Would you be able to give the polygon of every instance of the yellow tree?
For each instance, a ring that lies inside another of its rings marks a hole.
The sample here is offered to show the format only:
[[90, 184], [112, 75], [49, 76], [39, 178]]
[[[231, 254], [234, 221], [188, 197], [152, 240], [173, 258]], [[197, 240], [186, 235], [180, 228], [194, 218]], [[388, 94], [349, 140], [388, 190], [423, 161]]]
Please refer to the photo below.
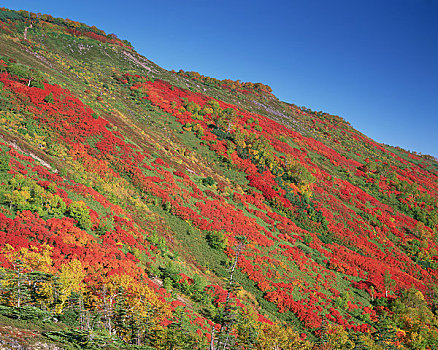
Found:
[[305, 341], [301, 340], [300, 335], [291, 328], [285, 325], [282, 325], [276, 322], [272, 324], [262, 323], [258, 323], [258, 330], [257, 349], [290, 350], [294, 349], [306, 350], [310, 350], [312, 347], [310, 342]]
[[113, 324], [114, 309], [119, 299], [129, 288], [133, 283], [133, 277], [125, 274], [116, 274], [104, 277], [102, 281], [95, 287], [94, 302], [92, 300], [91, 303], [96, 305], [102, 314], [104, 322], [104, 325], [110, 335], [114, 334], [115, 330]]
[[344, 330], [344, 329], [341, 325], [337, 325], [327, 324], [324, 334], [324, 342], [318, 346], [318, 350], [334, 350], [355, 349], [355, 343], [349, 339], [348, 332]]
[[238, 127], [234, 133], [233, 135], [234, 141], [238, 147], [242, 148], [243, 149], [247, 147], [246, 142], [246, 140], [248, 132], [241, 127]]
[[131, 285], [130, 292], [126, 295], [127, 315], [132, 326], [131, 337], [137, 345], [142, 345], [146, 336], [149, 335], [160, 328], [160, 321], [171, 317], [171, 312], [168, 304], [144, 283], [134, 282]]
[[10, 304], [19, 307], [30, 301], [30, 292], [33, 291], [33, 297], [44, 306], [53, 304], [55, 296], [52, 274], [54, 270], [51, 257], [53, 248], [45, 244], [40, 247], [32, 246], [28, 248], [24, 247], [17, 249], [8, 244], [2, 250], [2, 255], [9, 261], [12, 267], [5, 276], [5, 288], [7, 291], [5, 297]]
[[83, 304], [81, 292], [83, 285], [83, 280], [85, 277], [85, 272], [80, 261], [76, 259], [74, 259], [62, 265], [60, 270], [59, 277], [59, 281], [61, 285], [60, 291], [59, 302], [56, 306], [55, 312], [59, 314], [63, 311], [66, 303], [70, 297], [73, 292], [79, 293], [79, 304], [81, 319], [83, 312]]
[[403, 291], [401, 297], [395, 300], [392, 307], [393, 314], [393, 318], [405, 333], [404, 342], [409, 348], [418, 349], [423, 348], [428, 343], [438, 344], [438, 336], [436, 330], [438, 327], [438, 319], [430, 309], [429, 306], [422, 293], [414, 288], [409, 288], [411, 289]]
[[307, 168], [293, 157], [287, 154], [285, 162], [285, 168], [286, 176], [288, 180], [293, 182], [297, 187], [302, 194], [307, 194], [309, 197], [311, 194], [311, 189], [312, 185], [316, 180]]

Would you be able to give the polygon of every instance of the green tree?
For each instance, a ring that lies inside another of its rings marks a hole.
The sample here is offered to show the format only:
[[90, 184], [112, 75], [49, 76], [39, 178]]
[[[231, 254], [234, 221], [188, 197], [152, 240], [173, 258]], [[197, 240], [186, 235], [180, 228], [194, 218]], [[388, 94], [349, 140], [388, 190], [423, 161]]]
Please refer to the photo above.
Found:
[[374, 325], [376, 330], [374, 333], [374, 338], [377, 344], [381, 345], [385, 349], [396, 349], [395, 343], [397, 339], [396, 334], [396, 329], [395, 324], [390, 318], [385, 311], [379, 318], [377, 322]]
[[237, 320], [238, 310], [236, 306], [231, 303], [231, 294], [236, 294], [237, 286], [234, 281], [233, 276], [238, 263], [239, 258], [245, 248], [247, 242], [246, 237], [242, 236], [235, 237], [238, 242], [235, 248], [235, 256], [233, 264], [231, 267], [227, 287], [227, 294], [226, 298], [220, 319], [220, 323], [221, 327], [216, 342], [212, 334], [212, 343], [213, 349], [227, 349], [230, 343], [231, 339], [231, 334], [233, 326]]
[[438, 344], [438, 337], [434, 329], [438, 328], [438, 320], [431, 310], [422, 293], [414, 288], [411, 288], [402, 292], [400, 297], [391, 304], [391, 310], [393, 314], [392, 318], [398, 327], [402, 329], [406, 334], [404, 338], [404, 342], [409, 348], [416, 349], [425, 349], [429, 345], [434, 345]]
[[227, 246], [227, 239], [225, 233], [222, 231], [208, 231], [206, 237], [208, 243], [213, 249], [224, 250]]
[[301, 192], [309, 191], [310, 186], [315, 182], [315, 179], [308, 169], [302, 164], [291, 156], [287, 156], [285, 163], [285, 173], [283, 176], [283, 180], [292, 182], [297, 185]]
[[228, 108], [223, 110], [217, 115], [216, 122], [217, 126], [221, 128], [225, 129], [229, 132], [230, 132], [237, 118], [237, 113], [234, 109], [230, 108]]
[[70, 216], [71, 217], [79, 222], [78, 223], [79, 227], [83, 229], [90, 229], [92, 224], [88, 207], [87, 206], [83, 201], [73, 201], [68, 208], [68, 212]]

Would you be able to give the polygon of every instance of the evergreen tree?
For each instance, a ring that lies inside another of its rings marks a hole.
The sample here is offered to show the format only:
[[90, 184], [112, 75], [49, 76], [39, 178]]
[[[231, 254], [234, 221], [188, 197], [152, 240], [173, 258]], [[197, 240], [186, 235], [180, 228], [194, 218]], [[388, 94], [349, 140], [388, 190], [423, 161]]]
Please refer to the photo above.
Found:
[[386, 349], [394, 349], [398, 348], [393, 344], [397, 341], [395, 325], [392, 320], [389, 318], [386, 312], [381, 315], [378, 321], [373, 325], [377, 330], [373, 333], [376, 343], [382, 346]]
[[217, 337], [217, 345], [215, 344], [216, 340], [212, 340], [211, 349], [230, 349], [230, 344], [232, 327], [236, 321], [238, 313], [238, 310], [236, 306], [231, 304], [230, 300], [231, 294], [236, 294], [237, 286], [233, 279], [234, 272], [237, 266], [238, 261], [240, 256], [244, 249], [246, 244], [246, 237], [242, 236], [235, 237], [238, 241], [238, 242], [235, 248], [235, 258], [232, 266], [230, 270], [230, 274], [228, 283], [227, 288], [227, 294], [224, 307], [222, 314], [220, 318], [220, 325], [221, 325], [219, 333]]

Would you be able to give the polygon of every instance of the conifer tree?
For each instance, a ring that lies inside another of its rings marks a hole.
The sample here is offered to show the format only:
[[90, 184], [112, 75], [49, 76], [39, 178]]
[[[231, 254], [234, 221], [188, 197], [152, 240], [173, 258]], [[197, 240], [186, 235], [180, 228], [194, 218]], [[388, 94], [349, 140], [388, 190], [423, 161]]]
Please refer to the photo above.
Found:
[[230, 275], [228, 281], [227, 290], [227, 294], [225, 302], [223, 311], [221, 316], [220, 329], [218, 336], [217, 346], [214, 345], [214, 340], [211, 349], [229, 349], [230, 339], [233, 324], [236, 322], [237, 314], [237, 310], [236, 306], [231, 305], [230, 300], [231, 294], [236, 294], [237, 287], [233, 279], [234, 272], [237, 266], [239, 258], [241, 254], [245, 248], [246, 244], [246, 237], [242, 236], [235, 237], [238, 241], [238, 242], [235, 248], [235, 258], [232, 266], [230, 270]]
[[376, 332], [374, 332], [374, 335], [376, 343], [382, 346], [386, 349], [396, 349], [394, 343], [397, 339], [395, 326], [388, 316], [387, 313], [383, 313], [379, 320], [375, 324]]

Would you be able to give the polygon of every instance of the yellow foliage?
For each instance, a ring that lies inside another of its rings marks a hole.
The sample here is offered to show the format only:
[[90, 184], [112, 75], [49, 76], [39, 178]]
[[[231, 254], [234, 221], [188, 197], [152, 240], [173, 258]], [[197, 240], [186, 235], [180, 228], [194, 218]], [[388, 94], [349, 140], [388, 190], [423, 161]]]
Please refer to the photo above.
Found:
[[201, 109], [200, 113], [204, 115], [207, 114], [212, 114], [214, 112], [213, 108], [208, 105], [203, 105], [205, 106]]
[[325, 337], [326, 335], [326, 341], [321, 349], [339, 350], [354, 349], [355, 345], [349, 338], [348, 332], [344, 330], [344, 328], [340, 325], [336, 325], [328, 324], [327, 327]]
[[415, 294], [415, 297], [419, 300], [423, 301], [424, 303], [425, 299], [424, 296], [421, 291], [418, 290]]
[[280, 349], [301, 350], [311, 349], [310, 343], [300, 340], [300, 336], [291, 328], [287, 326], [281, 325], [278, 323], [274, 323], [273, 325], [257, 322], [256, 326], [258, 329], [258, 344], [257, 349]]
[[59, 298], [60, 302], [61, 303], [56, 306], [55, 311], [57, 314], [61, 313], [64, 307], [66, 302], [70, 296], [73, 291], [79, 293], [82, 287], [82, 282], [86, 275], [84, 270], [80, 261], [76, 259], [74, 259], [62, 265], [60, 271], [59, 276], [59, 280], [61, 284], [61, 294]]
[[2, 251], [2, 252], [13, 265], [18, 261], [22, 269], [29, 272], [36, 271], [41, 271], [46, 273], [50, 273], [54, 272], [53, 264], [51, 256], [54, 248], [44, 243], [41, 247], [32, 246], [29, 248], [24, 247], [19, 250], [17, 250], [9, 244], [6, 244]]

